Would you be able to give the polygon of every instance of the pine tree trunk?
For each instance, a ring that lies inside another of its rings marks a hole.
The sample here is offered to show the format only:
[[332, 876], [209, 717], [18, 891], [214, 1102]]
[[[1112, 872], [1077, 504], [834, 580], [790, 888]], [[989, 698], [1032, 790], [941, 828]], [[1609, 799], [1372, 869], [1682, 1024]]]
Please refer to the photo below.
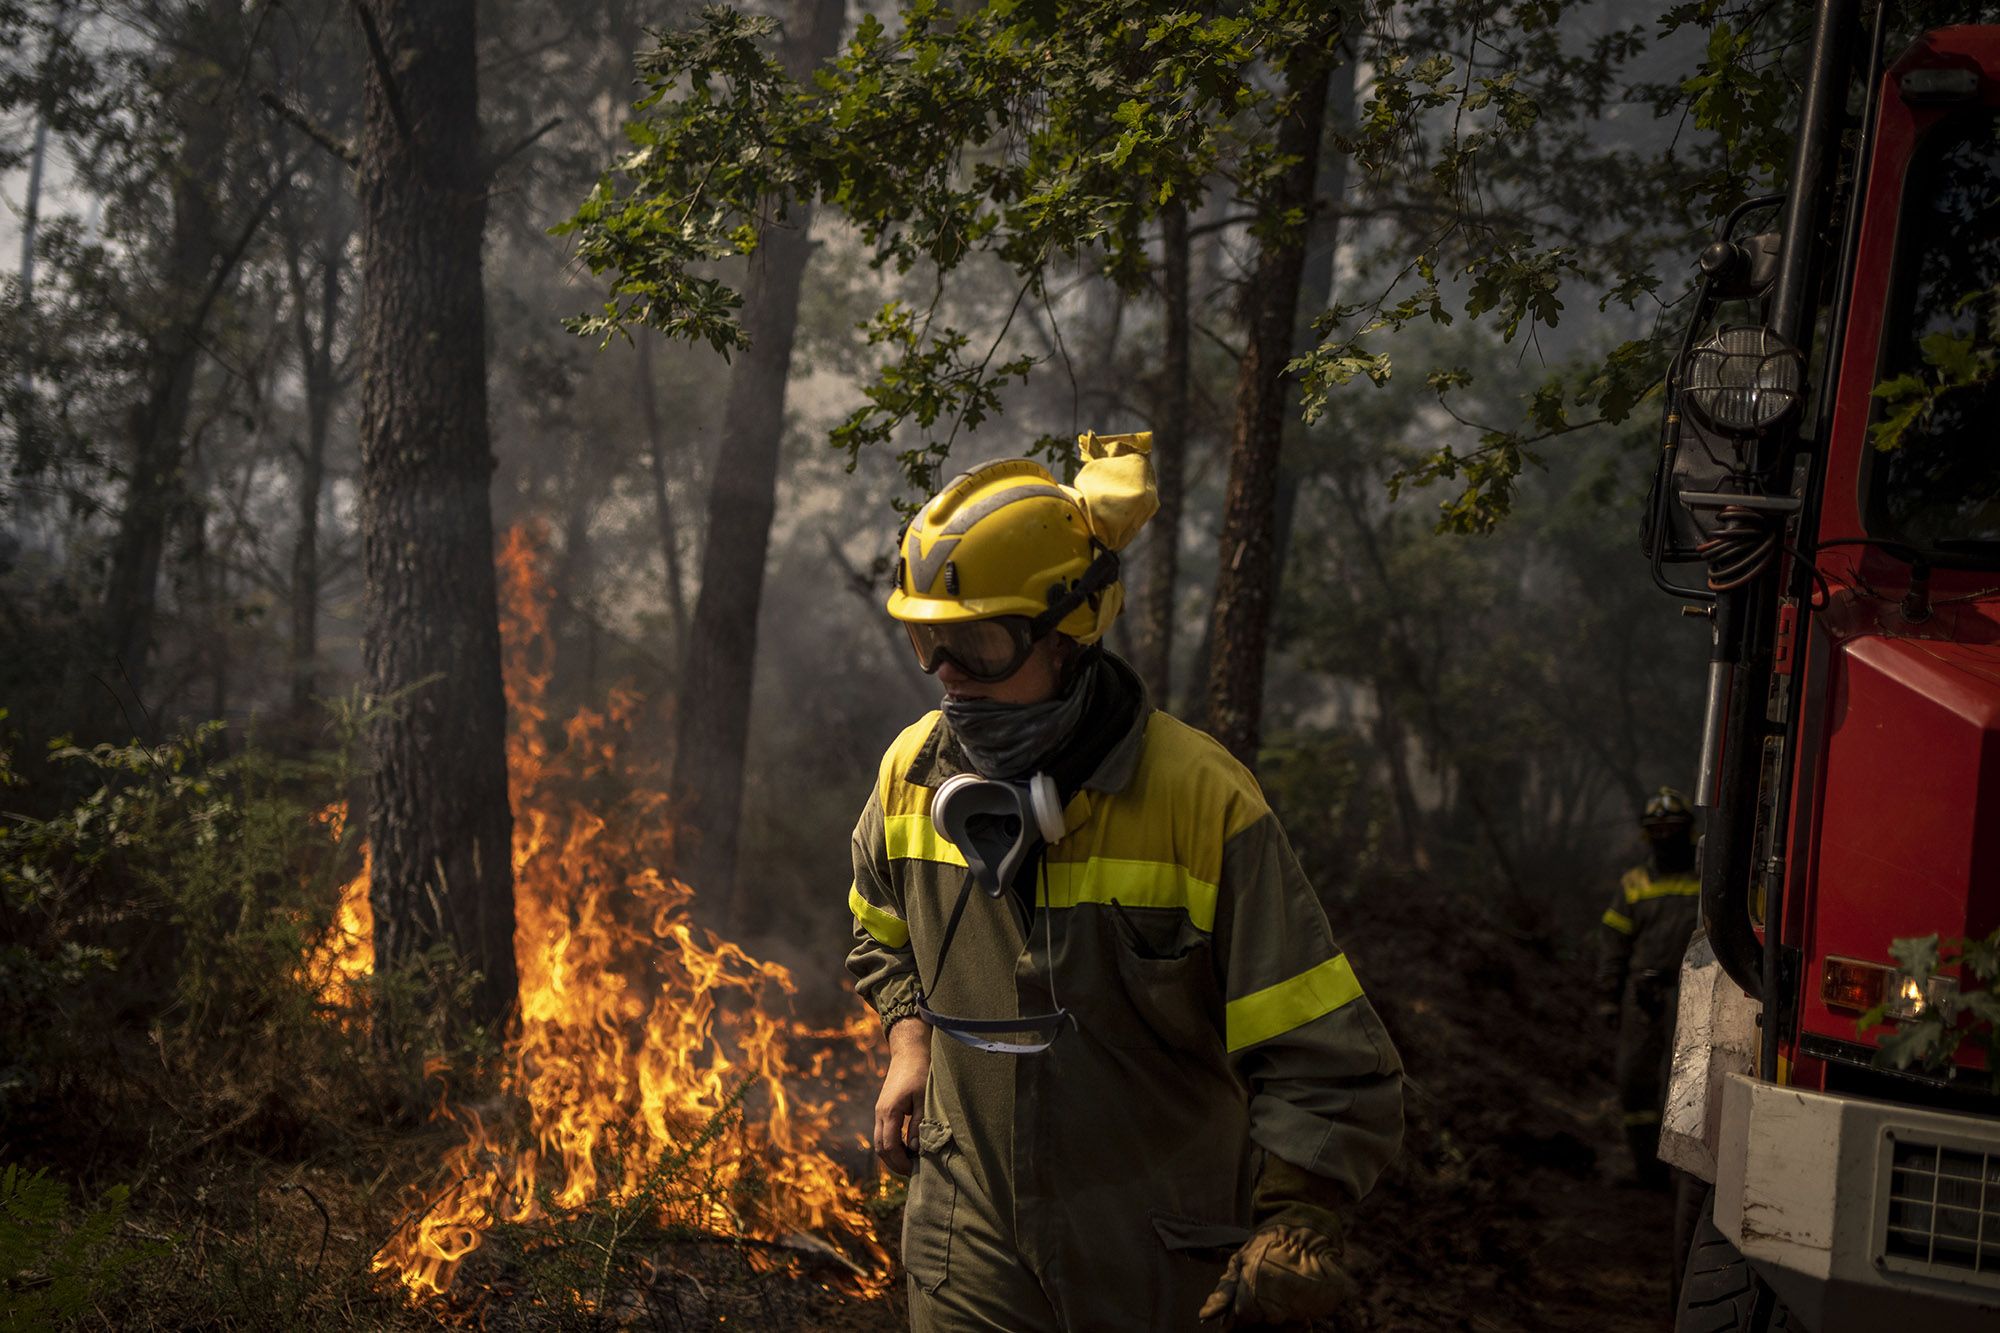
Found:
[[[323, 498], [327, 446], [336, 389], [332, 350], [341, 301], [342, 254], [345, 248], [345, 232], [330, 228], [324, 253], [318, 258], [317, 291], [309, 289], [300, 261], [302, 238], [295, 236], [287, 258], [293, 308], [293, 332], [302, 369], [306, 429], [296, 496], [296, 526], [291, 563], [290, 709], [294, 721], [304, 721], [312, 711], [317, 690], [318, 641], [317, 630], [322, 581], [319, 557], [319, 524]], [[309, 304], [317, 304], [317, 332], [308, 316]]]
[[369, 820], [376, 958], [384, 968], [408, 964], [435, 944], [446, 944], [479, 973], [470, 1019], [498, 1025], [516, 1002], [510, 816], [489, 483], [493, 465], [487, 426], [481, 253], [487, 183], [480, 153], [474, 0], [363, 0], [364, 32], [371, 18], [380, 40], [368, 79], [359, 191], [363, 254], [360, 308], [362, 527], [366, 581], [365, 656], [370, 689], [394, 707], [374, 728]]
[[[202, 333], [222, 275], [215, 272], [223, 254], [215, 192], [226, 170], [227, 141], [222, 70], [206, 74], [191, 70], [200, 57], [187, 56], [191, 69], [175, 102], [184, 136], [169, 188], [171, 219], [160, 279], [162, 314], [144, 344], [141, 393], [126, 419], [127, 454], [124, 503], [113, 538], [99, 636], [112, 684], [133, 719], [145, 714], [159, 576], [169, 523], [181, 497], [186, 430]], [[210, 18], [216, 31], [228, 31], [234, 20], [233, 6], [219, 5]], [[115, 718], [118, 711], [104, 712], [108, 700], [95, 700], [92, 715]]]
[[[1308, 233], [1302, 225], [1265, 237], [1245, 297], [1248, 343], [1239, 366], [1229, 470], [1213, 612], [1214, 642], [1208, 680], [1207, 727], [1240, 761], [1253, 768], [1260, 742], [1263, 683], [1274, 589], [1274, 505], [1285, 399], [1284, 367], [1290, 359]], [[1266, 218], [1310, 215], [1327, 90], [1330, 50], [1298, 51], [1285, 81], [1290, 110], [1279, 123], [1275, 148], [1288, 164], [1259, 209]]]
[[[726, 924], [739, 914], [735, 878], [759, 616], [785, 417], [786, 384], [795, 336], [799, 291], [809, 252], [810, 205], [794, 200], [783, 224], [767, 227], [750, 261], [741, 320], [751, 346], [736, 359], [726, 400], [720, 450], [710, 491], [700, 581], [681, 681], [674, 773], [688, 845], [681, 872], [697, 892], [707, 920]], [[835, 51], [844, 19], [844, 0], [796, 0], [783, 58], [796, 79]]]
[[1161, 708], [1170, 707], [1178, 568], [1178, 543], [1183, 507], [1189, 404], [1190, 347], [1189, 245], [1187, 213], [1184, 204], [1176, 200], [1162, 214], [1162, 269], [1164, 284], [1164, 351], [1153, 420], [1153, 456], [1160, 508], [1151, 523], [1140, 612], [1140, 671], [1152, 700]]

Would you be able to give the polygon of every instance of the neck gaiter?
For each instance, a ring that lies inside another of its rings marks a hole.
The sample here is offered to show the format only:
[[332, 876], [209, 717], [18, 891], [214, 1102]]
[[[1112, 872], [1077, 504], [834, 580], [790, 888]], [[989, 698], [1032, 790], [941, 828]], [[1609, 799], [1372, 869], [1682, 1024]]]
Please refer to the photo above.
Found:
[[972, 767], [982, 777], [999, 780], [1023, 777], [1033, 772], [1039, 761], [1054, 753], [1074, 731], [1090, 695], [1091, 678], [1102, 664], [1094, 661], [1074, 673], [1066, 688], [1048, 700], [1032, 704], [1012, 704], [977, 698], [945, 699], [941, 706], [944, 719]]

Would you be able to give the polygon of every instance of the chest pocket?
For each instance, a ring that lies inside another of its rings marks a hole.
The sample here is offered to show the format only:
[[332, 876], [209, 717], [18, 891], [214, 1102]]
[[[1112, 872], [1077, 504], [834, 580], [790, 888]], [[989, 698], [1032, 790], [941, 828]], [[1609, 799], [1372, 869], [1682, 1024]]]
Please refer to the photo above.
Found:
[[1110, 1045], [1211, 1056], [1221, 1050], [1221, 993], [1210, 936], [1196, 929], [1180, 909], [1127, 906], [1115, 900], [1072, 909], [1087, 918], [1095, 947], [1095, 969], [1107, 984], [1092, 987], [1093, 1003], [1081, 1020]]

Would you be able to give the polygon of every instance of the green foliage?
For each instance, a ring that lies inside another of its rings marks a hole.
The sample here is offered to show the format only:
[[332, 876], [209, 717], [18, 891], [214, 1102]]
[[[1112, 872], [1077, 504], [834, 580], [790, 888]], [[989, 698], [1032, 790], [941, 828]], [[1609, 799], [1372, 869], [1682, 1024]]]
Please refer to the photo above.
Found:
[[[1894, 940], [1889, 953], [1903, 973], [1925, 994], [1933, 977], [1943, 969], [1957, 967], [1957, 987], [1943, 988], [1916, 1018], [1895, 1020], [1893, 1029], [1879, 1040], [1876, 1063], [1900, 1071], [1915, 1067], [1929, 1073], [1951, 1072], [1968, 1042], [1984, 1054], [1989, 1082], [2000, 1091], [2000, 930], [1982, 940], [1959, 939], [1943, 944], [1938, 934]], [[1888, 1021], [1885, 1005], [1878, 1005], [1858, 1019], [1857, 1032], [1863, 1035]]]
[[0, 1329], [42, 1328], [77, 1319], [103, 1294], [117, 1285], [135, 1265], [157, 1256], [157, 1244], [128, 1240], [120, 1234], [130, 1195], [125, 1186], [113, 1186], [92, 1206], [79, 1210], [70, 1205], [68, 1187], [40, 1168], [31, 1172], [16, 1162], [0, 1168]]
[[[89, 1315], [116, 1327], [350, 1327], [383, 1323], [354, 1307], [374, 1298], [364, 1252], [339, 1263], [324, 1256], [334, 1226], [317, 1212], [296, 1228], [274, 1233], [257, 1186], [272, 1159], [369, 1160], [363, 1182], [382, 1174], [385, 1126], [419, 1121], [437, 1093], [423, 1072], [424, 1056], [443, 1053], [475, 1079], [493, 1043], [447, 1024], [473, 979], [443, 949], [334, 1003], [305, 959], [328, 935], [343, 884], [358, 868], [354, 833], [329, 811], [357, 780], [355, 741], [378, 710], [334, 702], [335, 745], [325, 753], [290, 760], [232, 740], [220, 724], [198, 725], [156, 744], [47, 747], [53, 765], [81, 794], [41, 818], [12, 813], [0, 827], [0, 1112], [11, 1144], [52, 1162], [85, 1162], [133, 1181], [134, 1197], [112, 1188], [94, 1209], [49, 1213], [50, 1184], [22, 1171], [0, 1223], [0, 1275], [14, 1326], [41, 1327], [72, 1318], [75, 1292], [86, 1291]], [[13, 752], [0, 747], [0, 785], [13, 778]], [[47, 1257], [15, 1260], [23, 1246]]]
[[331, 928], [342, 884], [357, 871], [356, 830], [333, 814], [360, 776], [353, 757], [374, 709], [335, 703], [336, 746], [323, 753], [291, 760], [250, 745], [231, 752], [221, 723], [201, 724], [156, 744], [48, 745], [49, 761], [84, 794], [45, 818], [10, 815], [0, 829], [0, 1111], [64, 1126], [66, 1100], [121, 1096], [116, 1075], [137, 1043], [171, 1080], [186, 1078], [190, 1099], [173, 1103], [172, 1114], [208, 1129], [292, 1135], [308, 1124], [329, 1129], [310, 1104], [336, 1084], [347, 1107], [424, 1104], [423, 1056], [448, 1051], [475, 1067], [495, 1050], [492, 1034], [452, 1027], [449, 1017], [474, 980], [442, 945], [403, 969], [370, 976], [358, 996], [366, 1012], [335, 1012], [304, 960]]
[[[1523, 343], [1560, 324], [1571, 288], [1590, 285], [1600, 310], [1661, 301], [1663, 256], [1677, 273], [1699, 227], [1774, 179], [1787, 157], [1794, 14], [1690, 3], [1664, 15], [1656, 39], [1636, 25], [1581, 41], [1564, 31], [1574, 0], [1447, 0], [1383, 22], [1367, 10], [1265, 0], [1210, 15], [1159, 5], [1100, 6], [1065, 0], [996, 0], [961, 14], [931, 0], [909, 0], [889, 25], [870, 15], [834, 62], [795, 80], [767, 52], [770, 24], [713, 6], [693, 31], [662, 36], [630, 133], [636, 146], [564, 226], [591, 271], [609, 277], [613, 302], [575, 327], [605, 337], [637, 321], [726, 350], [742, 345], [731, 293], [712, 276], [713, 261], [747, 254], [792, 200], [817, 200], [853, 221], [879, 268], [936, 275], [926, 313], [895, 302], [865, 328], [882, 361], [833, 439], [849, 456], [913, 435], [897, 454], [913, 490], [932, 482], [958, 433], [1001, 409], [1003, 387], [1026, 378], [1043, 358], [1001, 350], [1026, 296], [1042, 299], [1054, 263], [1093, 265], [1130, 292], [1150, 281], [1152, 225], [1161, 207], [1226, 188], [1257, 241], [1306, 225], [1271, 202], [1286, 165], [1274, 147], [1291, 63], [1334, 56], [1334, 78], [1365, 62], [1371, 77], [1354, 123], [1334, 130], [1360, 217], [1377, 210], [1401, 224], [1365, 234], [1344, 223], [1360, 272], [1387, 275], [1375, 296], [1337, 303], [1314, 323], [1320, 340], [1291, 363], [1308, 422], [1357, 380], [1384, 385], [1399, 367], [1390, 339], [1461, 316]], [[1505, 515], [1537, 444], [1594, 422], [1622, 422], [1650, 390], [1635, 379], [1664, 365], [1657, 339], [1630, 340], [1594, 369], [1528, 387], [1525, 426], [1480, 426], [1469, 444], [1447, 438], [1397, 475], [1405, 485], [1455, 484], [1440, 523], [1447, 531], [1486, 532]], [[980, 254], [999, 261], [1019, 283], [991, 338], [934, 315], [951, 276]], [[1602, 145], [1599, 122], [1622, 102], [1689, 119], [1701, 132], [1659, 158]], [[1663, 82], [1633, 77], [1653, 45], [1688, 29], [1706, 36], [1697, 70]]]
[[1036, 358], [1023, 356], [992, 366], [1000, 341], [997, 337], [977, 363], [965, 355], [971, 339], [955, 328], [943, 327], [931, 332], [931, 311], [921, 315], [902, 302], [890, 302], [865, 327], [869, 345], [894, 347], [898, 354], [880, 368], [873, 382], [863, 387], [869, 406], [851, 414], [833, 429], [831, 441], [848, 455], [850, 469], [865, 449], [890, 444], [898, 421], [912, 421], [927, 432], [950, 413], [950, 428], [942, 441], [928, 434], [920, 443], [899, 453], [898, 462], [923, 493], [934, 489], [951, 440], [961, 425], [972, 428], [1000, 409], [999, 389], [1010, 379], [1025, 379]]
[[[584, 264], [609, 280], [612, 302], [572, 327], [602, 337], [638, 322], [727, 351], [743, 344], [730, 295], [691, 267], [747, 253], [794, 199], [832, 205], [854, 223], [880, 269], [934, 271], [938, 285], [978, 254], [993, 257], [1018, 276], [1019, 293], [983, 357], [968, 356], [974, 335], [896, 304], [868, 325], [869, 342], [889, 354], [833, 440], [850, 454], [888, 441], [907, 423], [922, 438], [899, 455], [915, 488], [929, 480], [957, 434], [997, 409], [1001, 387], [1026, 375], [1038, 358], [997, 353], [1015, 315], [1055, 262], [1089, 262], [1130, 290], [1149, 276], [1147, 224], [1168, 201], [1195, 203], [1225, 163], [1241, 198], [1257, 206], [1287, 166], [1272, 150], [1273, 126], [1290, 108], [1265, 75], [1325, 47], [1348, 21], [1341, 10], [1300, 0], [1262, 0], [1237, 12], [1212, 16], [1173, 8], [1000, 0], [961, 15], [932, 0], [913, 0], [892, 30], [869, 14], [837, 60], [796, 82], [763, 50], [768, 24], [713, 6], [691, 32], [665, 35], [645, 66], [648, 88], [628, 132], [636, 145], [559, 232], [576, 236]], [[1265, 207], [1256, 222], [1264, 233], [1305, 224]]]
[[654, 184], [647, 196], [620, 196], [609, 176], [600, 181], [574, 217], [552, 230], [578, 236], [578, 256], [593, 274], [616, 271], [611, 300], [599, 314], [570, 321], [579, 334], [607, 339], [634, 323], [649, 324], [671, 337], [706, 342], [723, 356], [748, 344], [733, 316], [741, 297], [716, 279], [689, 271], [696, 266], [754, 249], [759, 209], [770, 200], [781, 202], [798, 182], [774, 143], [796, 125], [808, 92], [793, 85], [762, 44], [776, 28], [771, 20], [712, 5], [693, 32], [666, 35], [644, 65], [652, 90], [633, 108], [640, 116], [625, 127], [633, 149], [616, 167], [621, 176]]
[[[2000, 345], [1988, 331], [1996, 325], [1991, 313], [1979, 319], [1976, 329], [1960, 335], [1940, 330], [1919, 339], [1919, 352], [1926, 371], [1909, 371], [1880, 382], [1873, 390], [1873, 396], [1884, 404], [1884, 416], [1870, 426], [1870, 441], [1876, 449], [1887, 451], [1901, 447], [1908, 435], [1928, 422], [1940, 402], [1952, 394], [1989, 385], [2000, 377]], [[2000, 288], [1971, 292], [1958, 300], [1953, 313], [1961, 313], [1984, 304], [2000, 314]]]
[[1364, 737], [1343, 727], [1321, 731], [1303, 731], [1273, 736], [1264, 743], [1259, 756], [1259, 779], [1290, 830], [1312, 881], [1326, 889], [1357, 884], [1382, 863], [1391, 817], [1385, 793], [1371, 779], [1372, 757]]
[[263, 1019], [274, 1006], [307, 1004], [307, 997], [277, 979], [290, 975], [329, 909], [344, 861], [324, 822], [294, 794], [303, 786], [338, 783], [327, 763], [280, 761], [254, 748], [229, 757], [220, 753], [221, 724], [210, 722], [155, 745], [50, 746], [51, 763], [80, 769], [96, 781], [85, 797], [49, 819], [17, 818], [0, 833], [0, 909], [16, 929], [0, 962], [0, 995], [58, 1007], [94, 976], [125, 971], [137, 985], [165, 978], [155, 1014], [184, 1029], [217, 1033]]
[[[1666, 617], [1646, 581], [1604, 577], [1627, 557], [1654, 438], [1634, 414], [1615, 429], [1602, 421], [1615, 405], [1632, 414], [1642, 357], [1630, 347], [1580, 356], [1582, 367], [1530, 398], [1541, 425], [1523, 427], [1519, 439], [1594, 425], [1601, 448], [1550, 452], [1542, 463], [1501, 434], [1486, 452], [1453, 450], [1454, 465], [1505, 469], [1513, 518], [1476, 543], [1436, 540], [1437, 509], [1407, 478], [1434, 463], [1454, 413], [1482, 435], [1481, 416], [1512, 408], [1511, 358], [1489, 341], [1452, 330], [1408, 349], [1412, 358], [1446, 365], [1423, 382], [1405, 377], [1343, 403], [1336, 421], [1304, 433], [1284, 484], [1296, 487], [1296, 517], [1274, 637], [1286, 645], [1283, 670], [1304, 670], [1324, 691], [1304, 697], [1339, 707], [1335, 720], [1278, 734], [1260, 763], [1297, 805], [1313, 804], [1320, 789], [1343, 791], [1342, 756], [1364, 761], [1365, 813], [1338, 804], [1341, 831], [1292, 831], [1330, 871], [1343, 866], [1343, 844], [1375, 849], [1355, 871], [1420, 869], [1503, 893], [1511, 912], [1531, 900], [1554, 902], [1595, 871], [1578, 851], [1598, 845], [1607, 827], [1620, 827], [1666, 773], [1652, 764], [1684, 745], [1687, 710], [1697, 708], [1704, 635]], [[1444, 518], [1466, 530], [1478, 520], [1471, 506]], [[1611, 358], [1630, 373], [1602, 378], [1591, 369]], [[1594, 399], [1588, 414], [1569, 406], [1583, 394]]]
[[1602, 358], [1567, 374], [1551, 375], [1525, 397], [1525, 425], [1512, 427], [1484, 423], [1464, 415], [1456, 398], [1475, 383], [1471, 375], [1458, 367], [1432, 372], [1425, 383], [1435, 392], [1439, 407], [1459, 424], [1477, 432], [1475, 447], [1463, 451], [1448, 441], [1413, 456], [1388, 474], [1391, 498], [1399, 497], [1407, 487], [1423, 488], [1445, 481], [1458, 482], [1457, 491], [1440, 502], [1437, 530], [1466, 535], [1492, 533], [1512, 510], [1523, 468], [1542, 465], [1542, 444], [1577, 432], [1627, 424], [1639, 407], [1657, 398], [1672, 347], [1664, 336], [1623, 341]]

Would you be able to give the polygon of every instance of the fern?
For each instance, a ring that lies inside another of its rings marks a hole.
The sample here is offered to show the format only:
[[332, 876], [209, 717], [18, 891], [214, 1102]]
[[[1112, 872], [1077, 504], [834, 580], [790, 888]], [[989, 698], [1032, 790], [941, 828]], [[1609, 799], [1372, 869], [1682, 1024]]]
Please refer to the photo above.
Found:
[[124, 1185], [110, 1187], [92, 1208], [73, 1216], [67, 1186], [41, 1169], [30, 1171], [16, 1163], [0, 1169], [0, 1328], [40, 1328], [76, 1319], [133, 1264], [152, 1256], [154, 1245], [125, 1243], [116, 1236], [127, 1210], [129, 1192]]

